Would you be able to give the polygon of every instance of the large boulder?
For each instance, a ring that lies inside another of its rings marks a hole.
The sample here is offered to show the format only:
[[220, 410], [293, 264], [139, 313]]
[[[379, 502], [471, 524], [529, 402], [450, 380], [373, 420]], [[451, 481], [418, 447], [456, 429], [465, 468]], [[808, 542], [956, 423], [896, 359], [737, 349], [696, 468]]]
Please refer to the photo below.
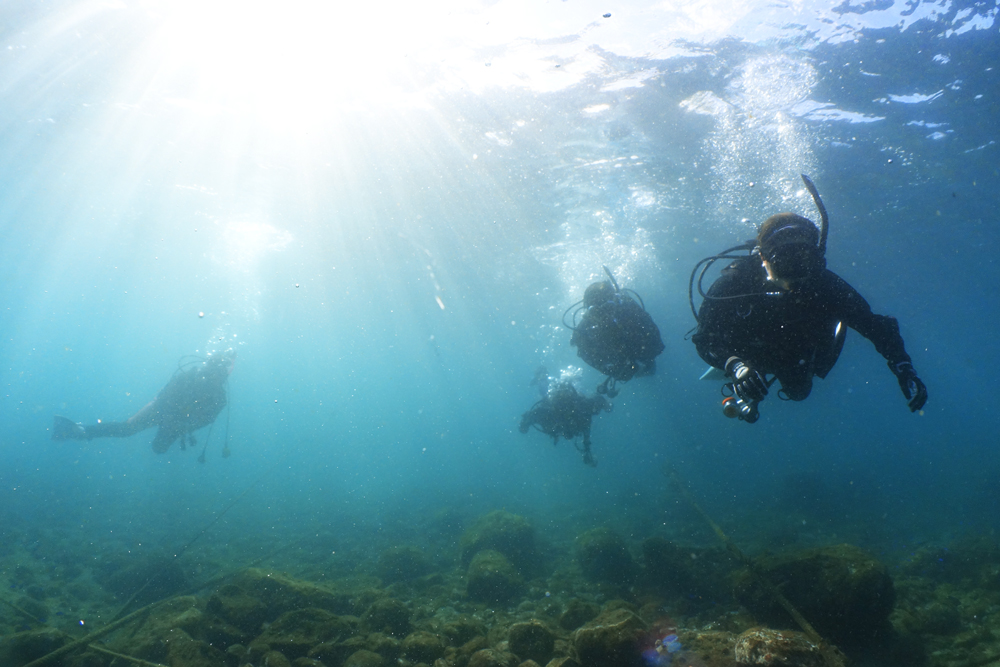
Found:
[[525, 518], [502, 510], [497, 510], [480, 518], [463, 534], [460, 544], [462, 566], [469, 566], [477, 553], [487, 550], [497, 551], [505, 556], [521, 573], [530, 572], [537, 564], [537, 556], [534, 529]]
[[476, 652], [471, 656], [467, 667], [517, 667], [519, 663], [516, 656], [509, 652], [492, 648], [485, 648]]
[[519, 657], [522, 661], [533, 660], [538, 663], [544, 665], [553, 657], [556, 637], [555, 633], [540, 621], [533, 619], [527, 622], [516, 623], [511, 626], [508, 632], [508, 644], [511, 651]]
[[342, 640], [357, 633], [358, 629], [357, 619], [352, 617], [341, 617], [321, 609], [307, 608], [286, 613], [273, 623], [251, 643], [251, 647], [265, 645], [271, 649], [279, 651], [291, 659], [307, 656], [313, 648], [321, 644]]
[[441, 627], [441, 632], [451, 646], [461, 646], [476, 637], [487, 635], [487, 629], [482, 621], [472, 616], [460, 615]]
[[242, 631], [256, 635], [268, 615], [267, 607], [259, 599], [246, 594], [244, 590], [237, 586], [231, 585], [225, 585], [211, 595], [207, 604], [206, 610]]
[[621, 585], [625, 585], [633, 581], [636, 571], [636, 565], [623, 538], [612, 530], [602, 527], [587, 531], [576, 538], [576, 557], [585, 577], [591, 581]]
[[843, 655], [830, 646], [823, 647], [812, 641], [804, 633], [788, 630], [778, 630], [767, 628], [753, 628], [739, 635], [736, 639], [734, 650], [734, 657], [738, 665], [745, 667], [760, 665], [771, 667], [844, 667], [845, 663]]
[[582, 600], [578, 598], [574, 598], [570, 600], [565, 609], [558, 618], [558, 623], [561, 628], [567, 631], [573, 631], [591, 621], [599, 615], [601, 611], [600, 607], [595, 603]]
[[642, 652], [642, 644], [648, 632], [648, 627], [644, 621], [631, 611], [623, 608], [619, 608], [603, 613], [586, 625], [575, 632], [573, 636], [573, 644], [580, 663], [583, 667], [641, 667], [644, 663]]
[[292, 578], [276, 572], [255, 568], [248, 568], [240, 573], [231, 580], [231, 584], [247, 595], [260, 601], [267, 608], [266, 621], [272, 621], [286, 612], [306, 608], [314, 608], [323, 609], [336, 614], [359, 614], [364, 608], [356, 609], [352, 593], [335, 592], [308, 582]]
[[467, 593], [470, 598], [476, 601], [490, 603], [507, 603], [521, 592], [524, 586], [524, 581], [518, 572], [501, 552], [490, 550], [478, 552], [472, 560], [468, 568], [466, 578]]
[[[893, 583], [886, 567], [866, 552], [854, 546], [845, 544], [779, 555], [765, 555], [755, 560], [755, 569], [771, 583], [780, 586], [783, 594], [823, 636], [839, 644], [863, 646], [882, 640], [893, 632], [889, 620], [895, 600]], [[771, 626], [796, 628], [794, 621], [750, 569], [744, 568], [733, 574], [735, 597], [760, 620]]]
[[383, 657], [377, 653], [363, 649], [350, 655], [344, 663], [342, 667], [383, 667], [385, 661]]
[[380, 598], [373, 603], [361, 618], [362, 627], [370, 632], [379, 632], [400, 637], [405, 637], [411, 631], [410, 612], [405, 603], [393, 598]]
[[402, 651], [404, 656], [412, 662], [423, 662], [429, 664], [444, 656], [446, 650], [446, 646], [440, 637], [433, 633], [425, 631], [416, 631], [405, 638], [402, 643]]

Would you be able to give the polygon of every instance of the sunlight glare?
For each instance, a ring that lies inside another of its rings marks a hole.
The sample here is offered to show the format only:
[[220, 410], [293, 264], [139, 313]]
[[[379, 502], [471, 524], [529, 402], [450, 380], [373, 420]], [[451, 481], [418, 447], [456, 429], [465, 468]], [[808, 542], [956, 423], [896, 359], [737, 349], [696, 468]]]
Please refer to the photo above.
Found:
[[157, 82], [165, 96], [192, 108], [224, 110], [253, 117], [256, 122], [279, 125], [317, 121], [332, 111], [413, 104], [414, 82], [409, 64], [418, 51], [440, 48], [448, 17], [408, 3], [370, 5], [365, 3], [330, 3], [317, 0], [208, 0], [149, 0], [149, 12], [160, 21], [146, 60], [157, 69]]

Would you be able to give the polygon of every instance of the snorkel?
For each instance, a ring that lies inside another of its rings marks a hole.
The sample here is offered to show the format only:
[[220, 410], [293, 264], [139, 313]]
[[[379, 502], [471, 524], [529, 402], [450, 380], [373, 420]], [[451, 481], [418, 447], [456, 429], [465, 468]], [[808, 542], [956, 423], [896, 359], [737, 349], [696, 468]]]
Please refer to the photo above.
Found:
[[616, 293], [621, 291], [619, 287], [615, 278], [606, 265], [601, 265], [604, 271], [610, 280], [610, 281], [614, 288]]
[[817, 208], [821, 216], [820, 237], [817, 246], [820, 256], [825, 256], [829, 226], [828, 215], [826, 209], [814, 184], [807, 175], [801, 173], [801, 177]]

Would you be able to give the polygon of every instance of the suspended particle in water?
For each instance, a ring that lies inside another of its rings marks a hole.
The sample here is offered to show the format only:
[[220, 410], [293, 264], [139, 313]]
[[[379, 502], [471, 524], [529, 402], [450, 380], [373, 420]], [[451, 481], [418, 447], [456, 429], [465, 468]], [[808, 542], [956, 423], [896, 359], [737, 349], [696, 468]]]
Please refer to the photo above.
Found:
[[604, 15], [603, 13], [603, 18], [609, 18], [611, 17], [611, 13], [605, 13]]
[[299, 287], [299, 283], [296, 283], [295, 286], [295, 288], [298, 288]]
[[200, 311], [198, 314], [199, 318], [203, 318], [204, 316], [204, 312]]

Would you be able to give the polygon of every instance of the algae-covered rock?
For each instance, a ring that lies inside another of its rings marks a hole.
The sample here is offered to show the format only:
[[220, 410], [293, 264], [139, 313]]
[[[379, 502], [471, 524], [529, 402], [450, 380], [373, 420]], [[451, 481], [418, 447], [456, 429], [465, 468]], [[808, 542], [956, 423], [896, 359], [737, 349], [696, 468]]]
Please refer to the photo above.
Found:
[[[777, 556], [764, 556], [756, 560], [756, 567], [771, 583], [780, 584], [782, 593], [805, 616], [821, 635], [837, 643], [865, 645], [892, 632], [889, 622], [895, 599], [893, 584], [886, 567], [869, 554], [852, 545], [838, 545]], [[745, 568], [734, 573], [734, 593], [737, 599], [761, 620], [773, 626], [795, 627], [794, 622], [753, 574]]]
[[543, 623], [534, 619], [530, 621], [512, 624], [508, 632], [509, 649], [522, 660], [532, 659], [541, 664], [545, 664], [552, 658], [555, 645], [556, 635]]
[[322, 609], [308, 608], [289, 612], [283, 615], [254, 640], [251, 645], [265, 644], [274, 650], [278, 650], [291, 659], [307, 656], [313, 647], [325, 643], [340, 641], [355, 634], [358, 628], [357, 619], [339, 616]]
[[323, 642], [312, 647], [309, 651], [306, 657], [310, 659], [316, 660], [326, 665], [341, 665], [352, 654], [363, 648], [357, 640], [360, 639], [356, 637], [344, 642]]
[[377, 653], [368, 650], [362, 649], [350, 655], [343, 664], [343, 667], [383, 667], [385, 664], [385, 659]]
[[291, 663], [287, 657], [279, 651], [271, 650], [264, 654], [261, 660], [261, 664], [265, 667], [291, 667]]
[[196, 640], [184, 635], [179, 635], [175, 634], [167, 644], [166, 657], [159, 659], [170, 665], [182, 665], [186, 667], [216, 667], [226, 663], [226, 654], [205, 642]]
[[563, 656], [554, 658], [545, 666], [548, 667], [582, 667], [580, 663], [574, 658], [570, 656]]
[[267, 609], [267, 620], [270, 621], [287, 612], [307, 608], [318, 608], [337, 614], [355, 614], [355, 609], [351, 595], [334, 592], [311, 583], [294, 579], [278, 573], [255, 568], [249, 568], [235, 576], [231, 583], [249, 596], [258, 599]]
[[574, 598], [569, 601], [563, 613], [559, 616], [558, 623], [561, 628], [568, 631], [572, 631], [582, 626], [597, 617], [600, 613], [601, 609], [597, 604]]
[[577, 559], [585, 576], [592, 581], [623, 585], [631, 582], [636, 572], [635, 563], [623, 539], [614, 531], [603, 527], [590, 530], [578, 536], [576, 540]]
[[388, 549], [381, 554], [378, 560], [376, 571], [379, 577], [387, 584], [396, 582], [412, 580], [427, 574], [430, 570], [430, 564], [422, 551], [413, 546], [395, 546]]
[[492, 648], [485, 648], [474, 653], [469, 660], [468, 667], [517, 667], [518, 663], [517, 657], [509, 652]]
[[477, 601], [492, 603], [506, 603], [521, 592], [524, 585], [523, 579], [509, 561], [501, 553], [491, 550], [485, 550], [476, 554], [469, 566], [466, 577], [467, 581], [467, 593], [470, 598]]
[[382, 598], [375, 601], [363, 615], [361, 619], [362, 627], [369, 632], [379, 632], [404, 638], [411, 630], [410, 612], [405, 603], [393, 598]]
[[529, 572], [536, 566], [537, 558], [534, 529], [525, 518], [502, 510], [497, 510], [478, 519], [461, 537], [461, 564], [468, 567], [477, 553], [486, 550], [501, 552], [520, 572]]
[[401, 640], [389, 635], [375, 632], [369, 634], [363, 638], [363, 647], [367, 650], [377, 653], [383, 657], [388, 662], [396, 663], [402, 652], [402, 644]]
[[127, 636], [114, 638], [111, 643], [111, 649], [148, 661], [197, 667], [218, 664], [225, 659], [222, 652], [197, 636], [203, 632], [206, 624], [205, 615], [199, 607], [199, 601], [193, 596], [181, 596], [157, 605], [141, 625]]
[[637, 615], [626, 609], [621, 608], [608, 612], [604, 612], [574, 633], [574, 647], [582, 667], [605, 667], [611, 665], [618, 667], [638, 667], [643, 665], [643, 660], [641, 644], [647, 632], [647, 625]]
[[246, 594], [244, 590], [234, 585], [225, 585], [212, 595], [207, 603], [206, 610], [246, 633], [256, 633], [267, 618], [268, 614], [267, 608], [263, 602], [256, 598]]
[[441, 632], [451, 645], [460, 646], [478, 636], [485, 636], [487, 632], [485, 625], [479, 620], [473, 617], [463, 615], [441, 627]]
[[732, 632], [713, 630], [704, 630], [696, 632], [678, 632], [683, 648], [683, 655], [688, 661], [684, 665], [693, 664], [708, 667], [731, 667], [734, 663], [734, 650], [736, 635]]
[[310, 658], [304, 658], [300, 657], [292, 661], [292, 667], [327, 667], [321, 661]]
[[835, 667], [844, 665], [843, 658], [832, 648], [826, 649], [826, 656], [820, 646], [808, 639], [803, 633], [789, 630], [777, 630], [766, 628], [754, 628], [739, 635], [736, 639], [734, 649], [734, 656], [738, 665], [744, 666], [761, 665], [779, 667]]
[[425, 631], [417, 631], [407, 636], [402, 643], [402, 650], [405, 657], [414, 662], [425, 662], [430, 664], [444, 655], [446, 647], [444, 643], [438, 635]]
[[487, 637], [480, 635], [475, 637], [459, 647], [458, 655], [462, 662], [467, 663], [472, 654], [473, 654], [480, 650], [491, 647]]

